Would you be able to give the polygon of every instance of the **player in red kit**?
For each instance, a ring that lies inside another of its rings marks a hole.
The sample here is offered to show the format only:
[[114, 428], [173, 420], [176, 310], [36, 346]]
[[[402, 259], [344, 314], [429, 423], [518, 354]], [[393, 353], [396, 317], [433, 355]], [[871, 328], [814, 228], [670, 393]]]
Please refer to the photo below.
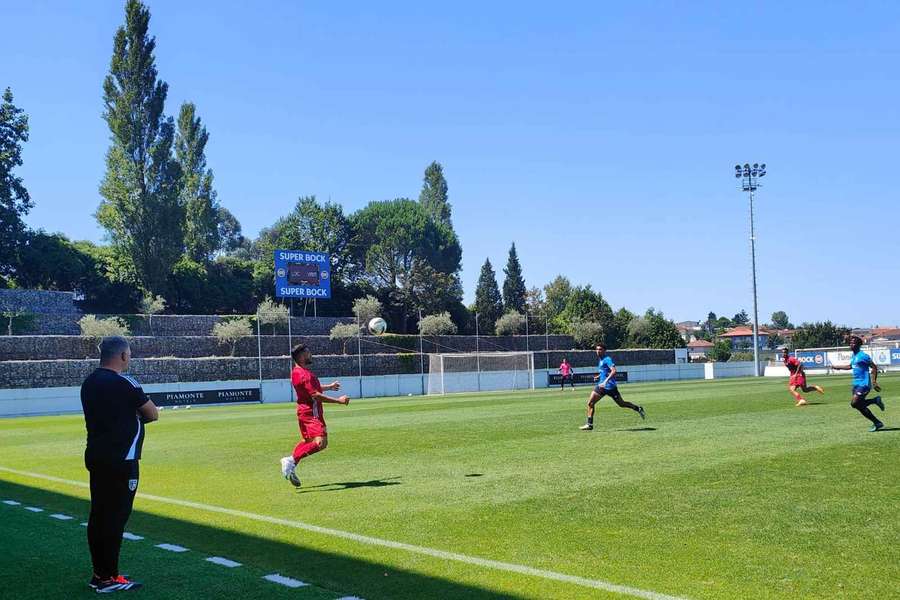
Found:
[[350, 398], [346, 394], [336, 398], [324, 395], [323, 390], [340, 390], [340, 383], [336, 382], [323, 386], [309, 368], [312, 361], [311, 354], [305, 345], [299, 344], [292, 349], [291, 355], [295, 364], [291, 376], [291, 382], [296, 393], [297, 413], [302, 440], [297, 444], [292, 454], [281, 459], [282, 474], [294, 487], [301, 487], [301, 482], [295, 471], [300, 460], [327, 447], [327, 432], [323, 409], [323, 403], [349, 404]]
[[806, 375], [802, 363], [795, 357], [790, 356], [788, 349], [784, 347], [782, 355], [782, 359], [790, 373], [790, 377], [788, 389], [796, 401], [796, 406], [803, 406], [808, 403], [800, 394], [797, 390], [801, 390], [806, 393], [814, 391], [824, 394], [824, 389], [820, 386], [815, 385], [811, 386], [807, 386]]

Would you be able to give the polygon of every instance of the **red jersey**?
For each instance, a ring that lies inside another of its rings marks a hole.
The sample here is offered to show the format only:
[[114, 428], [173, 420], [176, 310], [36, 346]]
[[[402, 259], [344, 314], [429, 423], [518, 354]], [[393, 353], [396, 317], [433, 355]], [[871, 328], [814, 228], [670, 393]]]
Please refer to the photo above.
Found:
[[296, 394], [297, 411], [298, 415], [309, 415], [318, 418], [322, 418], [323, 413], [322, 400], [314, 399], [312, 395], [323, 392], [322, 387], [317, 377], [309, 370], [300, 366], [295, 366], [292, 371], [291, 378], [291, 382]]
[[563, 376], [567, 376], [571, 374], [572, 369], [570, 364], [566, 362], [567, 363], [562, 363], [559, 368], [560, 372]]
[[796, 373], [801, 365], [800, 361], [796, 357], [788, 356], [788, 358], [784, 359], [784, 365], [788, 368], [790, 373], [792, 374]]

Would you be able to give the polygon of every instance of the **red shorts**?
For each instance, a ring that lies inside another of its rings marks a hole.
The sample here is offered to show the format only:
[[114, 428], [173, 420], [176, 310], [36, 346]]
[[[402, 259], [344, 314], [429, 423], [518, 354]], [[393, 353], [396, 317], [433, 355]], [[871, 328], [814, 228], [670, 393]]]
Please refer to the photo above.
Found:
[[326, 437], [327, 433], [326, 424], [323, 418], [314, 416], [311, 414], [298, 414], [298, 419], [301, 437], [307, 440], [317, 437]]
[[791, 375], [789, 383], [790, 386], [806, 387], [806, 380], [805, 375], [801, 375], [795, 374], [796, 375]]

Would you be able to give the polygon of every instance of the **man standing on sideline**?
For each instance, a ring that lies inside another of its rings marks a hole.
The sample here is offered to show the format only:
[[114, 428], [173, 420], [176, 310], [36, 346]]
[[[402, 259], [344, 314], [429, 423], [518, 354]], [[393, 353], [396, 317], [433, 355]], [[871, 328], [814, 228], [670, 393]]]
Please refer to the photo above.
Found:
[[299, 344], [292, 349], [291, 355], [295, 365], [292, 371], [291, 383], [296, 392], [297, 414], [302, 440], [297, 444], [292, 454], [281, 459], [282, 475], [295, 487], [301, 487], [301, 482], [295, 471], [301, 459], [325, 449], [327, 445], [327, 432], [322, 402], [349, 405], [350, 397], [346, 395], [335, 398], [322, 394], [323, 390], [340, 390], [340, 383], [336, 381], [323, 387], [309, 368], [312, 363], [311, 353], [304, 344]]
[[144, 437], [144, 424], [157, 420], [159, 415], [157, 407], [148, 398], [137, 381], [124, 373], [128, 368], [131, 358], [130, 345], [123, 336], [105, 337], [100, 344], [100, 366], [87, 377], [81, 387], [81, 398], [87, 433], [87, 442], [84, 458], [90, 477], [91, 507], [87, 530], [87, 534], [93, 567], [93, 576], [89, 585], [100, 593], [140, 589], [142, 584], [129, 580], [119, 573], [118, 562], [123, 533], [131, 512], [139, 478], [139, 463]]
[[571, 390], [575, 388], [574, 383], [573, 369], [565, 357], [559, 367], [559, 372], [561, 376], [561, 385], [560, 390], [563, 392], [566, 381], [568, 380], [571, 386]]
[[598, 374], [594, 380], [599, 382], [590, 395], [587, 408], [587, 423], [579, 428], [584, 431], [589, 431], [593, 429], [593, 418], [595, 410], [595, 404], [604, 396], [610, 396], [619, 407], [631, 409], [638, 413], [642, 419], [645, 419], [645, 411], [643, 407], [631, 403], [624, 400], [619, 392], [615, 378], [616, 368], [612, 359], [607, 353], [607, 347], [603, 344], [598, 344], [595, 349], [599, 360], [598, 367]]
[[885, 410], [884, 403], [880, 395], [870, 399], [866, 398], [872, 389], [879, 393], [881, 389], [877, 382], [878, 371], [877, 366], [869, 355], [861, 350], [862, 344], [861, 337], [851, 335], [849, 345], [852, 353], [852, 357], [849, 365], [832, 365], [833, 370], [852, 370], [853, 375], [852, 386], [852, 394], [850, 406], [859, 412], [872, 423], [869, 432], [876, 432], [884, 427], [883, 423], [874, 415], [868, 407], [875, 404], [881, 411]]

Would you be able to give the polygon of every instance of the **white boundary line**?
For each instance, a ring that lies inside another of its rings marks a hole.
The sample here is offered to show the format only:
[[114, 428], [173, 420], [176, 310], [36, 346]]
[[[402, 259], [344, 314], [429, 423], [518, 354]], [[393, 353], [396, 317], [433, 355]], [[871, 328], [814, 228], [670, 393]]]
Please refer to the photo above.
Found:
[[[617, 584], [601, 580], [582, 577], [511, 563], [482, 558], [389, 540], [260, 514], [184, 500], [142, 493], [138, 493], [139, 497], [147, 500], [278, 525], [353, 541], [364, 544], [393, 549], [450, 561], [576, 585], [649, 600], [684, 600], [683, 598], [652, 591]], [[0, 471], [47, 481], [85, 488], [89, 487], [88, 483], [0, 466]]]

